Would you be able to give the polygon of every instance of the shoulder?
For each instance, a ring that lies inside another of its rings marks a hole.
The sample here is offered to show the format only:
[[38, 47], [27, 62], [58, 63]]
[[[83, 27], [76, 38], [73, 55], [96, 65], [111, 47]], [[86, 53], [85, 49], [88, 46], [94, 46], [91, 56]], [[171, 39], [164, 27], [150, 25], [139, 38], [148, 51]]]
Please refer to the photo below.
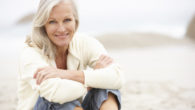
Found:
[[107, 53], [106, 49], [104, 47], [99, 41], [95, 39], [95, 37], [90, 36], [82, 34], [76, 34], [72, 40], [72, 41], [69, 46], [70, 46], [69, 48], [72, 53], [74, 52], [79, 54], [80, 53], [86, 54], [89, 53], [87, 54], [91, 53], [89, 54], [94, 53], [92, 54], [101, 53]]
[[27, 44], [24, 44], [23, 48], [20, 54], [20, 60], [23, 60], [21, 61], [26, 60], [32, 60], [32, 61], [36, 59], [43, 59], [44, 56], [41, 54], [41, 50], [37, 48], [28, 46]]
[[28, 46], [27, 44], [24, 44], [21, 54], [31, 54], [32, 55], [37, 54], [38, 55], [39, 53], [39, 56], [41, 51], [37, 48]]
[[96, 39], [95, 38], [95, 37], [84, 34], [75, 34], [75, 35], [72, 40], [70, 44], [72, 45], [76, 45], [80, 47], [84, 47], [82, 46], [86, 47], [87, 46], [88, 47], [89, 46], [93, 48], [95, 45], [95, 47], [100, 46], [104, 46]]

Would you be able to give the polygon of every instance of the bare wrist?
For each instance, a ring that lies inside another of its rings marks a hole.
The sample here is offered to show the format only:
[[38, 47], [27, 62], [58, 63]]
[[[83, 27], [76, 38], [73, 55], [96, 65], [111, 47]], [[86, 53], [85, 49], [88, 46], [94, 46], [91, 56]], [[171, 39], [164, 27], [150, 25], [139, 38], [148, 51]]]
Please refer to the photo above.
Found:
[[60, 75], [60, 78], [63, 79], [67, 79], [71, 80], [72, 75], [69, 70], [60, 70], [62, 71]]
[[84, 84], [84, 75], [83, 71], [72, 70], [68, 70], [68, 73], [70, 73], [70, 78], [69, 76], [70, 80], [73, 80], [81, 83]]

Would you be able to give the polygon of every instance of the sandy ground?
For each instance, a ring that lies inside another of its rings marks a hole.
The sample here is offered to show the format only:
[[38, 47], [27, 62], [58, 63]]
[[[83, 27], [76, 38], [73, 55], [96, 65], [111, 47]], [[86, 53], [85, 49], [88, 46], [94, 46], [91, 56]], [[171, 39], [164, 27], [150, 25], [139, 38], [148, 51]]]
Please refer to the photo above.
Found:
[[194, 50], [195, 48], [191, 48], [191, 46], [169, 46], [165, 47], [148, 48], [140, 49], [129, 49], [129, 51], [124, 50], [113, 53], [113, 57], [119, 61], [125, 71], [125, 86], [121, 89], [123, 105], [123, 110], [182, 110], [195, 110], [195, 80], [194, 82], [195, 74], [195, 67], [194, 69], [195, 61], [195, 54]]
[[[124, 35], [120, 34], [114, 36], [121, 36], [117, 38], [112, 35], [105, 35], [109, 37], [102, 36], [98, 38], [105, 46], [108, 50], [111, 56], [120, 64], [124, 71], [124, 78], [125, 80], [123, 88], [120, 90], [122, 95], [122, 110], [166, 110], [195, 110], [195, 47], [195, 43], [194, 43], [187, 39], [178, 39], [170, 38], [166, 36], [154, 34], [140, 34], [136, 33], [130, 34], [129, 33]], [[17, 93], [16, 95], [17, 87], [17, 58], [10, 55], [3, 54], [0, 60], [1, 69], [0, 86], [0, 110], [15, 110], [17, 103]], [[15, 54], [18, 54], [18, 51], [15, 51]]]

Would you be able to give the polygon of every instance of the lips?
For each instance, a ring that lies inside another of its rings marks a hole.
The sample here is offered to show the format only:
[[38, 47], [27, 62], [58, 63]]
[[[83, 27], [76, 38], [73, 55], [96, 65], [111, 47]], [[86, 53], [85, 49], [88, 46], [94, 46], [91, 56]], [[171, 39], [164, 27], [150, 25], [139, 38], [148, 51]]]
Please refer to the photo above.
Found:
[[54, 36], [60, 39], [64, 39], [68, 37], [69, 35], [69, 33], [65, 33], [67, 34], [57, 34]]

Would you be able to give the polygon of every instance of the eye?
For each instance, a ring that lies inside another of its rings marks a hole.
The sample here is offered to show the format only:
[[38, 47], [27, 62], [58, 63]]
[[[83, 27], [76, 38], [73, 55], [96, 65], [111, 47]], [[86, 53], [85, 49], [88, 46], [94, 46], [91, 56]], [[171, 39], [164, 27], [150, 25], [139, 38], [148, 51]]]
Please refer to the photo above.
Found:
[[56, 21], [52, 20], [48, 22], [50, 23], [48, 24], [52, 24], [56, 23]]
[[69, 18], [68, 18], [63, 20], [65, 21], [63, 22], [68, 22], [73, 20]]

